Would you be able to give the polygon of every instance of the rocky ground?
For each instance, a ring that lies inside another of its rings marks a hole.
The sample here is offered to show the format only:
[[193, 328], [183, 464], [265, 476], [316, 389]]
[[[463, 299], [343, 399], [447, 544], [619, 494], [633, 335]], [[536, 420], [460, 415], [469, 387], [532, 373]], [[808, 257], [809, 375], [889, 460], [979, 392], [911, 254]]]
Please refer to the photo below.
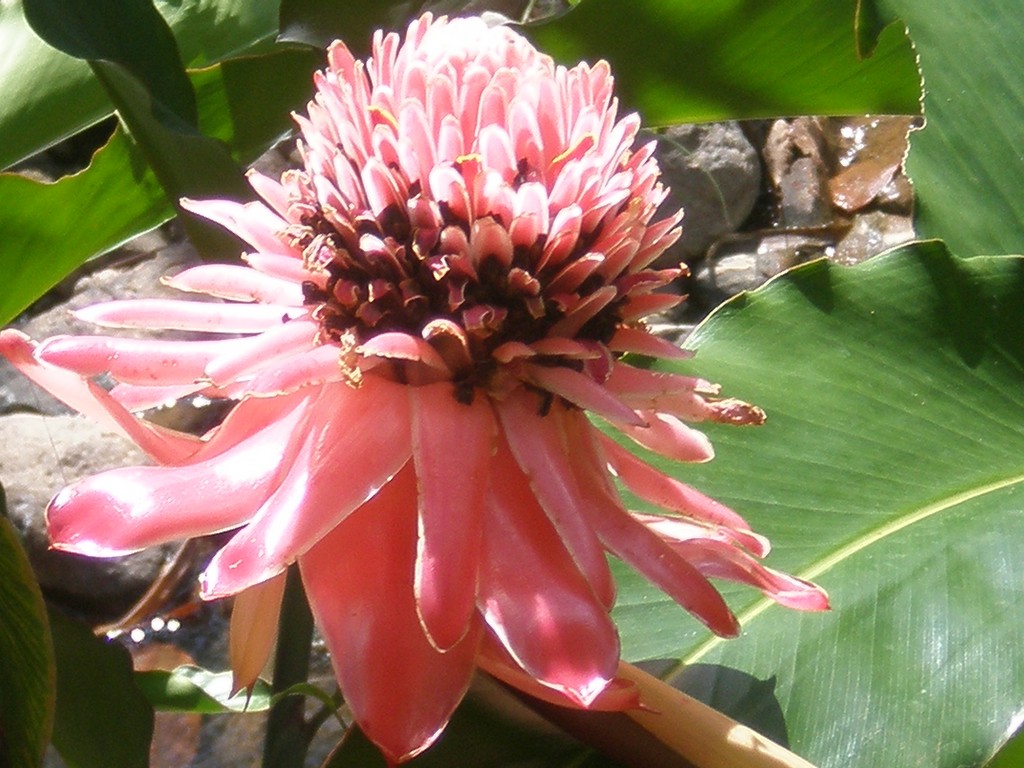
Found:
[[[691, 297], [673, 316], [657, 319], [658, 328], [679, 339], [723, 299], [757, 286], [791, 266], [822, 256], [842, 264], [853, 264], [912, 238], [912, 190], [901, 168], [910, 121], [906, 118], [800, 119], [682, 126], [655, 134], [667, 184], [673, 188], [668, 205], [685, 209], [684, 235], [664, 263], [688, 262], [692, 274], [679, 288]], [[203, 547], [191, 548], [174, 563], [179, 547], [172, 545], [118, 560], [98, 561], [48, 550], [41, 515], [51, 495], [68, 482], [101, 469], [141, 462], [140, 452], [125, 441], [81, 419], [0, 362], [0, 478], [7, 497], [7, 512], [23, 538], [47, 597], [95, 624], [114, 622], [141, 665], [197, 660], [215, 667], [224, 665], [225, 605], [198, 605], [194, 593], [195, 575], [202, 566]], [[86, 265], [15, 321], [15, 325], [37, 339], [60, 333], [87, 333], [93, 330], [70, 315], [71, 310], [109, 299], [172, 293], [158, 279], [197, 262], [197, 257], [172, 223]], [[234, 766], [250, 765], [261, 722], [248, 718], [222, 718], [200, 731], [197, 719], [167, 718], [163, 726], [176, 749], [155, 749], [153, 765]], [[175, 583], [137, 614], [120, 620], [164, 570], [173, 570]], [[199, 429], [206, 413], [182, 408], [154, 416]], [[58, 157], [57, 166], [36, 163], [33, 173], [60, 173], [80, 160]], [[266, 163], [281, 165], [288, 153], [282, 149], [267, 156]]]

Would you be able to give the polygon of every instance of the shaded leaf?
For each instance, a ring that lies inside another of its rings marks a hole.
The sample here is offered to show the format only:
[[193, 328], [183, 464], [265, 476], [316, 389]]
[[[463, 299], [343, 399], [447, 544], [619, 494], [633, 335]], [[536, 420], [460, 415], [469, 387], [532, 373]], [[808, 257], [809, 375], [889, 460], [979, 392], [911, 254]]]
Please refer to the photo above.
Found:
[[607, 58], [615, 74], [617, 92], [630, 109], [638, 109], [648, 125], [776, 116], [918, 112], [919, 80], [910, 43], [896, 24], [881, 32], [874, 55], [863, 62], [858, 58], [853, 31], [855, 0], [822, 3], [815, 0], [747, 0], [713, 4], [700, 0], [639, 0], [625, 4], [619, 0], [585, 0], [572, 12], [555, 21], [525, 30], [538, 45], [566, 65]]
[[0, 658], [4, 659], [0, 667], [0, 766], [37, 766], [41, 764], [44, 751], [49, 740], [53, 717], [55, 692], [55, 672], [52, 645], [42, 596], [27, 557], [6, 514], [2, 488], [0, 488]]
[[[59, 280], [92, 256], [106, 252], [134, 236], [151, 229], [171, 218], [175, 213], [158, 180], [139, 151], [120, 130], [95, 155], [88, 169], [49, 185], [11, 174], [0, 174], [0, 262], [0, 269], [5, 277], [4, 291], [0, 292], [0, 324], [6, 323]], [[290, 127], [289, 111], [303, 106], [311, 89], [310, 72], [318, 63], [318, 56], [302, 51], [280, 51], [264, 56], [235, 60], [192, 74], [200, 106], [200, 124], [204, 132], [225, 142], [240, 162], [249, 162]]]
[[[104, 118], [113, 111], [113, 107], [86, 63], [70, 57], [43, 42], [26, 23], [21, 1], [0, 3], [0, 133], [5, 138], [0, 144], [0, 168], [4, 168]], [[182, 59], [186, 67], [206, 66], [243, 52], [262, 53], [277, 30], [277, 0], [194, 0], [185, 4], [174, 0], [156, 0], [156, 6], [175, 34]]]
[[[677, 367], [722, 383], [725, 392], [765, 407], [769, 422], [755, 430], [708, 426], [718, 457], [706, 465], [671, 468], [679, 478], [733, 506], [775, 544], [767, 564], [817, 581], [831, 593], [833, 612], [801, 615], [755, 599], [749, 591], [729, 591], [744, 628], [735, 641], [712, 640], [668, 601], [621, 568], [619, 624], [628, 658], [670, 657], [687, 664], [721, 665], [733, 679], [740, 672], [778, 701], [793, 750], [822, 767], [928, 764], [932, 766], [979, 766], [1003, 741], [1024, 700], [1024, 660], [1018, 636], [1024, 617], [1024, 575], [1018, 565], [1024, 537], [1024, 302], [1024, 259], [1016, 257], [953, 258], [940, 242], [911, 244], [852, 269], [810, 263], [722, 306], [693, 336], [696, 360]], [[729, 693], [756, 712], [756, 690]], [[701, 683], [710, 696], [729, 683], [725, 675]]]
[[318, 48], [325, 48], [335, 39], [343, 39], [351, 50], [360, 55], [367, 55], [372, 32], [378, 28], [400, 30], [415, 15], [420, 4], [409, 0], [353, 0], [343, 3], [324, 2], [320, 0], [281, 0], [279, 40], [302, 43]]
[[264, 681], [258, 679], [252, 692], [248, 696], [244, 691], [232, 696], [232, 672], [215, 673], [193, 665], [177, 667], [174, 671], [154, 670], [135, 673], [135, 683], [153, 708], [160, 711], [212, 714], [227, 712], [262, 712], [269, 709], [271, 702], [270, 689]]
[[943, 238], [957, 255], [1012, 253], [1024, 253], [1024, 230], [1019, 226], [1024, 217], [1024, 198], [1020, 193], [1024, 162], [1016, 132], [1024, 120], [1024, 85], [1019, 74], [1024, 70], [1024, 15], [1015, 0], [979, 0], [966, 5], [956, 0], [872, 0], [886, 18], [898, 17], [908, 26], [918, 54], [925, 84], [924, 107], [926, 122], [924, 130], [912, 134], [907, 170], [915, 186], [916, 228], [922, 236]]
[[149, 747], [153, 729], [153, 710], [133, 682], [130, 656], [122, 646], [96, 638], [87, 627], [51, 609], [49, 618], [53, 636], [57, 667], [57, 702], [52, 742], [69, 768], [146, 768], [149, 763]]
[[116, 63], [133, 75], [156, 100], [186, 124], [195, 125], [197, 118], [195, 96], [184, 70], [177, 46], [169, 27], [150, 0], [22, 0], [26, 19], [37, 34], [53, 47], [76, 58]]
[[[183, 197], [220, 197], [242, 200], [252, 199], [255, 195], [246, 183], [239, 167], [232, 158], [226, 146], [179, 121], [128, 72], [117, 64], [94, 60], [91, 66], [113, 101], [133, 140], [157, 177], [166, 196], [180, 213], [184, 213], [177, 202]], [[242, 248], [239, 240], [225, 233], [223, 229], [192, 215], [182, 215], [181, 220], [192, 242], [200, 252], [211, 257], [233, 256]]]

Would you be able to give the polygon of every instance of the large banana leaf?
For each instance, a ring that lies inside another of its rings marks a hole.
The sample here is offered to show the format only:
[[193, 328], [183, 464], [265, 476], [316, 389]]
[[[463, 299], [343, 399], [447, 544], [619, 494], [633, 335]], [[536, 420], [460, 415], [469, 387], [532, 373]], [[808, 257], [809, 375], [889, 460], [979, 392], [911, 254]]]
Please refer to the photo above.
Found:
[[883, 30], [871, 58], [858, 59], [854, 30], [855, 0], [741, 0], [733, 2], [708, 2], [704, 0], [583, 0], [570, 14], [526, 31], [540, 46], [568, 66], [584, 60], [608, 59], [615, 74], [618, 91], [630, 109], [639, 109], [648, 125], [746, 118], [803, 115], [887, 113], [916, 114], [919, 110], [919, 79], [911, 46], [900, 24]]
[[618, 620], [628, 658], [676, 660], [666, 676], [689, 686], [714, 704], [790, 742], [795, 751], [822, 766], [980, 766], [1014, 732], [1024, 698], [1024, 651], [1019, 638], [1024, 619], [1024, 571], [1019, 567], [1024, 536], [1024, 259], [1017, 257], [952, 258], [940, 242], [913, 244], [852, 269], [811, 263], [721, 307], [691, 338], [697, 357], [684, 368], [723, 384], [727, 393], [761, 404], [770, 416], [762, 429], [709, 428], [719, 456], [705, 466], [675, 468], [676, 475], [734, 507], [776, 545], [768, 564], [817, 581], [831, 593], [833, 612], [801, 615], [754, 599], [749, 591], [732, 594], [745, 630], [738, 640], [718, 642], [639, 578], [623, 572]]

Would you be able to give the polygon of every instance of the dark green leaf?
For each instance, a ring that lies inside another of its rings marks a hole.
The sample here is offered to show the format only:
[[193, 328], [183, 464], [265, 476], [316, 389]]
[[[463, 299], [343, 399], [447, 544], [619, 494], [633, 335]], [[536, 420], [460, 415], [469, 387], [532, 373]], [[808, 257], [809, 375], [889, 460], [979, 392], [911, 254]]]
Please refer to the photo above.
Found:
[[730, 591], [745, 631], [737, 641], [715, 641], [639, 579], [623, 574], [617, 615], [627, 655], [722, 666], [725, 671], [702, 684], [712, 696], [718, 688], [740, 701], [737, 672], [761, 690], [765, 712], [780, 706], [793, 750], [822, 767], [871, 768], [884, 765], [977, 766], [996, 750], [1017, 720], [1024, 693], [1024, 659], [1018, 632], [1024, 621], [1024, 574], [1018, 566], [1024, 535], [1024, 259], [1015, 257], [952, 258], [940, 242], [910, 245], [855, 268], [837, 268], [822, 262], [807, 265], [721, 307], [691, 338], [697, 357], [681, 368], [722, 383], [726, 393], [764, 406], [769, 420], [762, 428], [708, 427], [718, 457], [706, 465], [671, 468], [676, 476], [734, 507], [775, 544], [767, 564], [819, 582], [831, 593], [833, 612], [803, 615], [754, 598], [749, 590]]
[[873, 0], [888, 18], [899, 17], [910, 28], [925, 82], [924, 109], [927, 122], [923, 130], [912, 134], [907, 169], [915, 188], [916, 227], [922, 236], [943, 238], [957, 255], [1012, 253], [1024, 253], [1024, 197], [1020, 194], [1024, 163], [1017, 132], [1024, 121], [1024, 81], [1019, 74], [1024, 70], [1024, 15], [1016, 0], [979, 0], [966, 5], [956, 0]]
[[0, 667], [0, 766], [39, 766], [50, 737], [54, 710], [55, 682], [53, 652], [43, 599], [26, 555], [19, 542], [13, 527], [6, 517], [2, 488], [0, 488], [0, 659], [4, 659]]
[[[109, 115], [113, 107], [86, 63], [68, 56], [45, 44], [26, 23], [20, 0], [0, 4], [0, 43], [5, 54], [0, 59], [0, 134], [5, 138], [0, 144], [0, 168], [4, 168]], [[185, 3], [174, 0], [156, 0], [156, 6], [173, 31], [185, 66], [206, 66], [237, 54], [262, 52], [277, 30], [278, 0], [195, 0]]]
[[[166, 195], [176, 208], [181, 197], [222, 197], [241, 200], [252, 199], [254, 195], [225, 145], [180, 122], [146, 91], [136, 79], [119, 65], [95, 60], [91, 65], [113, 101], [132, 138], [154, 172]], [[223, 229], [190, 215], [182, 215], [182, 221], [193, 243], [201, 253], [213, 257], [233, 256], [241, 249], [240, 241], [225, 233]]]
[[153, 708], [159, 711], [184, 712], [202, 714], [214, 714], [228, 712], [260, 712], [268, 710], [271, 704], [269, 686], [263, 681], [258, 679], [250, 696], [243, 692], [231, 696], [232, 674], [228, 672], [216, 673], [191, 665], [184, 665], [171, 672], [161, 670], [135, 672], [135, 683]]
[[336, 39], [343, 39], [351, 50], [364, 54], [368, 52], [372, 31], [379, 28], [400, 30], [415, 13], [419, 4], [410, 0], [352, 0], [342, 3], [319, 0], [281, 0], [279, 40], [302, 43], [323, 49]]
[[49, 615], [53, 636], [57, 667], [57, 703], [52, 742], [69, 768], [146, 768], [149, 763], [149, 749], [153, 728], [153, 710], [133, 682], [131, 658], [123, 647], [95, 637], [87, 627], [51, 610]]
[[572, 12], [559, 19], [526, 31], [541, 47], [566, 65], [607, 58], [615, 75], [618, 92], [631, 109], [638, 109], [648, 125], [731, 119], [811, 114], [918, 113], [919, 80], [910, 43], [895, 24], [881, 34], [874, 55], [863, 62], [858, 58], [853, 31], [855, 0], [747, 0], [713, 3], [702, 0], [633, 0], [585, 0]]
[[[175, 213], [152, 170], [138, 151], [120, 131], [95, 156], [87, 170], [47, 185], [18, 176], [0, 173], [0, 270], [5, 277], [4, 290], [0, 292], [0, 325], [7, 322], [68, 273], [88, 259], [170, 219]], [[297, 51], [280, 51], [270, 55], [232, 61], [193, 74], [200, 105], [200, 126], [211, 136], [226, 142], [241, 162], [249, 162], [288, 127], [290, 110], [301, 108], [312, 89], [309, 72], [316, 66], [316, 56]]]
[[1020, 768], [1024, 763], [1024, 731], [1018, 730], [990, 761], [985, 763], [985, 768]]
[[181, 121], [194, 126], [197, 120], [195, 96], [184, 70], [176, 43], [169, 27], [150, 0], [22, 0], [27, 21], [41, 38], [58, 50], [79, 59], [116, 63], [134, 76], [153, 97]]

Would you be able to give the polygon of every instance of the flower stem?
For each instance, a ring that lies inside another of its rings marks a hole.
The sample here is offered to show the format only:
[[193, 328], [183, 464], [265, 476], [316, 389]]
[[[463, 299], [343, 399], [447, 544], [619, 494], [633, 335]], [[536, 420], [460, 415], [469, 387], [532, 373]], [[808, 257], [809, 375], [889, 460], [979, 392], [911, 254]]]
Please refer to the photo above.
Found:
[[725, 715], [686, 695], [662, 681], [625, 662], [620, 662], [618, 675], [639, 686], [642, 701], [646, 708], [627, 712], [628, 716], [658, 738], [663, 743], [700, 768], [815, 768], [812, 764], [746, 726], [732, 720]]
[[[313, 631], [313, 621], [297, 566], [293, 565], [288, 572], [278, 625], [278, 635], [271, 691], [276, 694], [307, 680]], [[302, 768], [309, 745], [309, 734], [304, 715], [305, 698], [301, 696], [284, 696], [272, 706], [267, 721], [262, 768]]]

